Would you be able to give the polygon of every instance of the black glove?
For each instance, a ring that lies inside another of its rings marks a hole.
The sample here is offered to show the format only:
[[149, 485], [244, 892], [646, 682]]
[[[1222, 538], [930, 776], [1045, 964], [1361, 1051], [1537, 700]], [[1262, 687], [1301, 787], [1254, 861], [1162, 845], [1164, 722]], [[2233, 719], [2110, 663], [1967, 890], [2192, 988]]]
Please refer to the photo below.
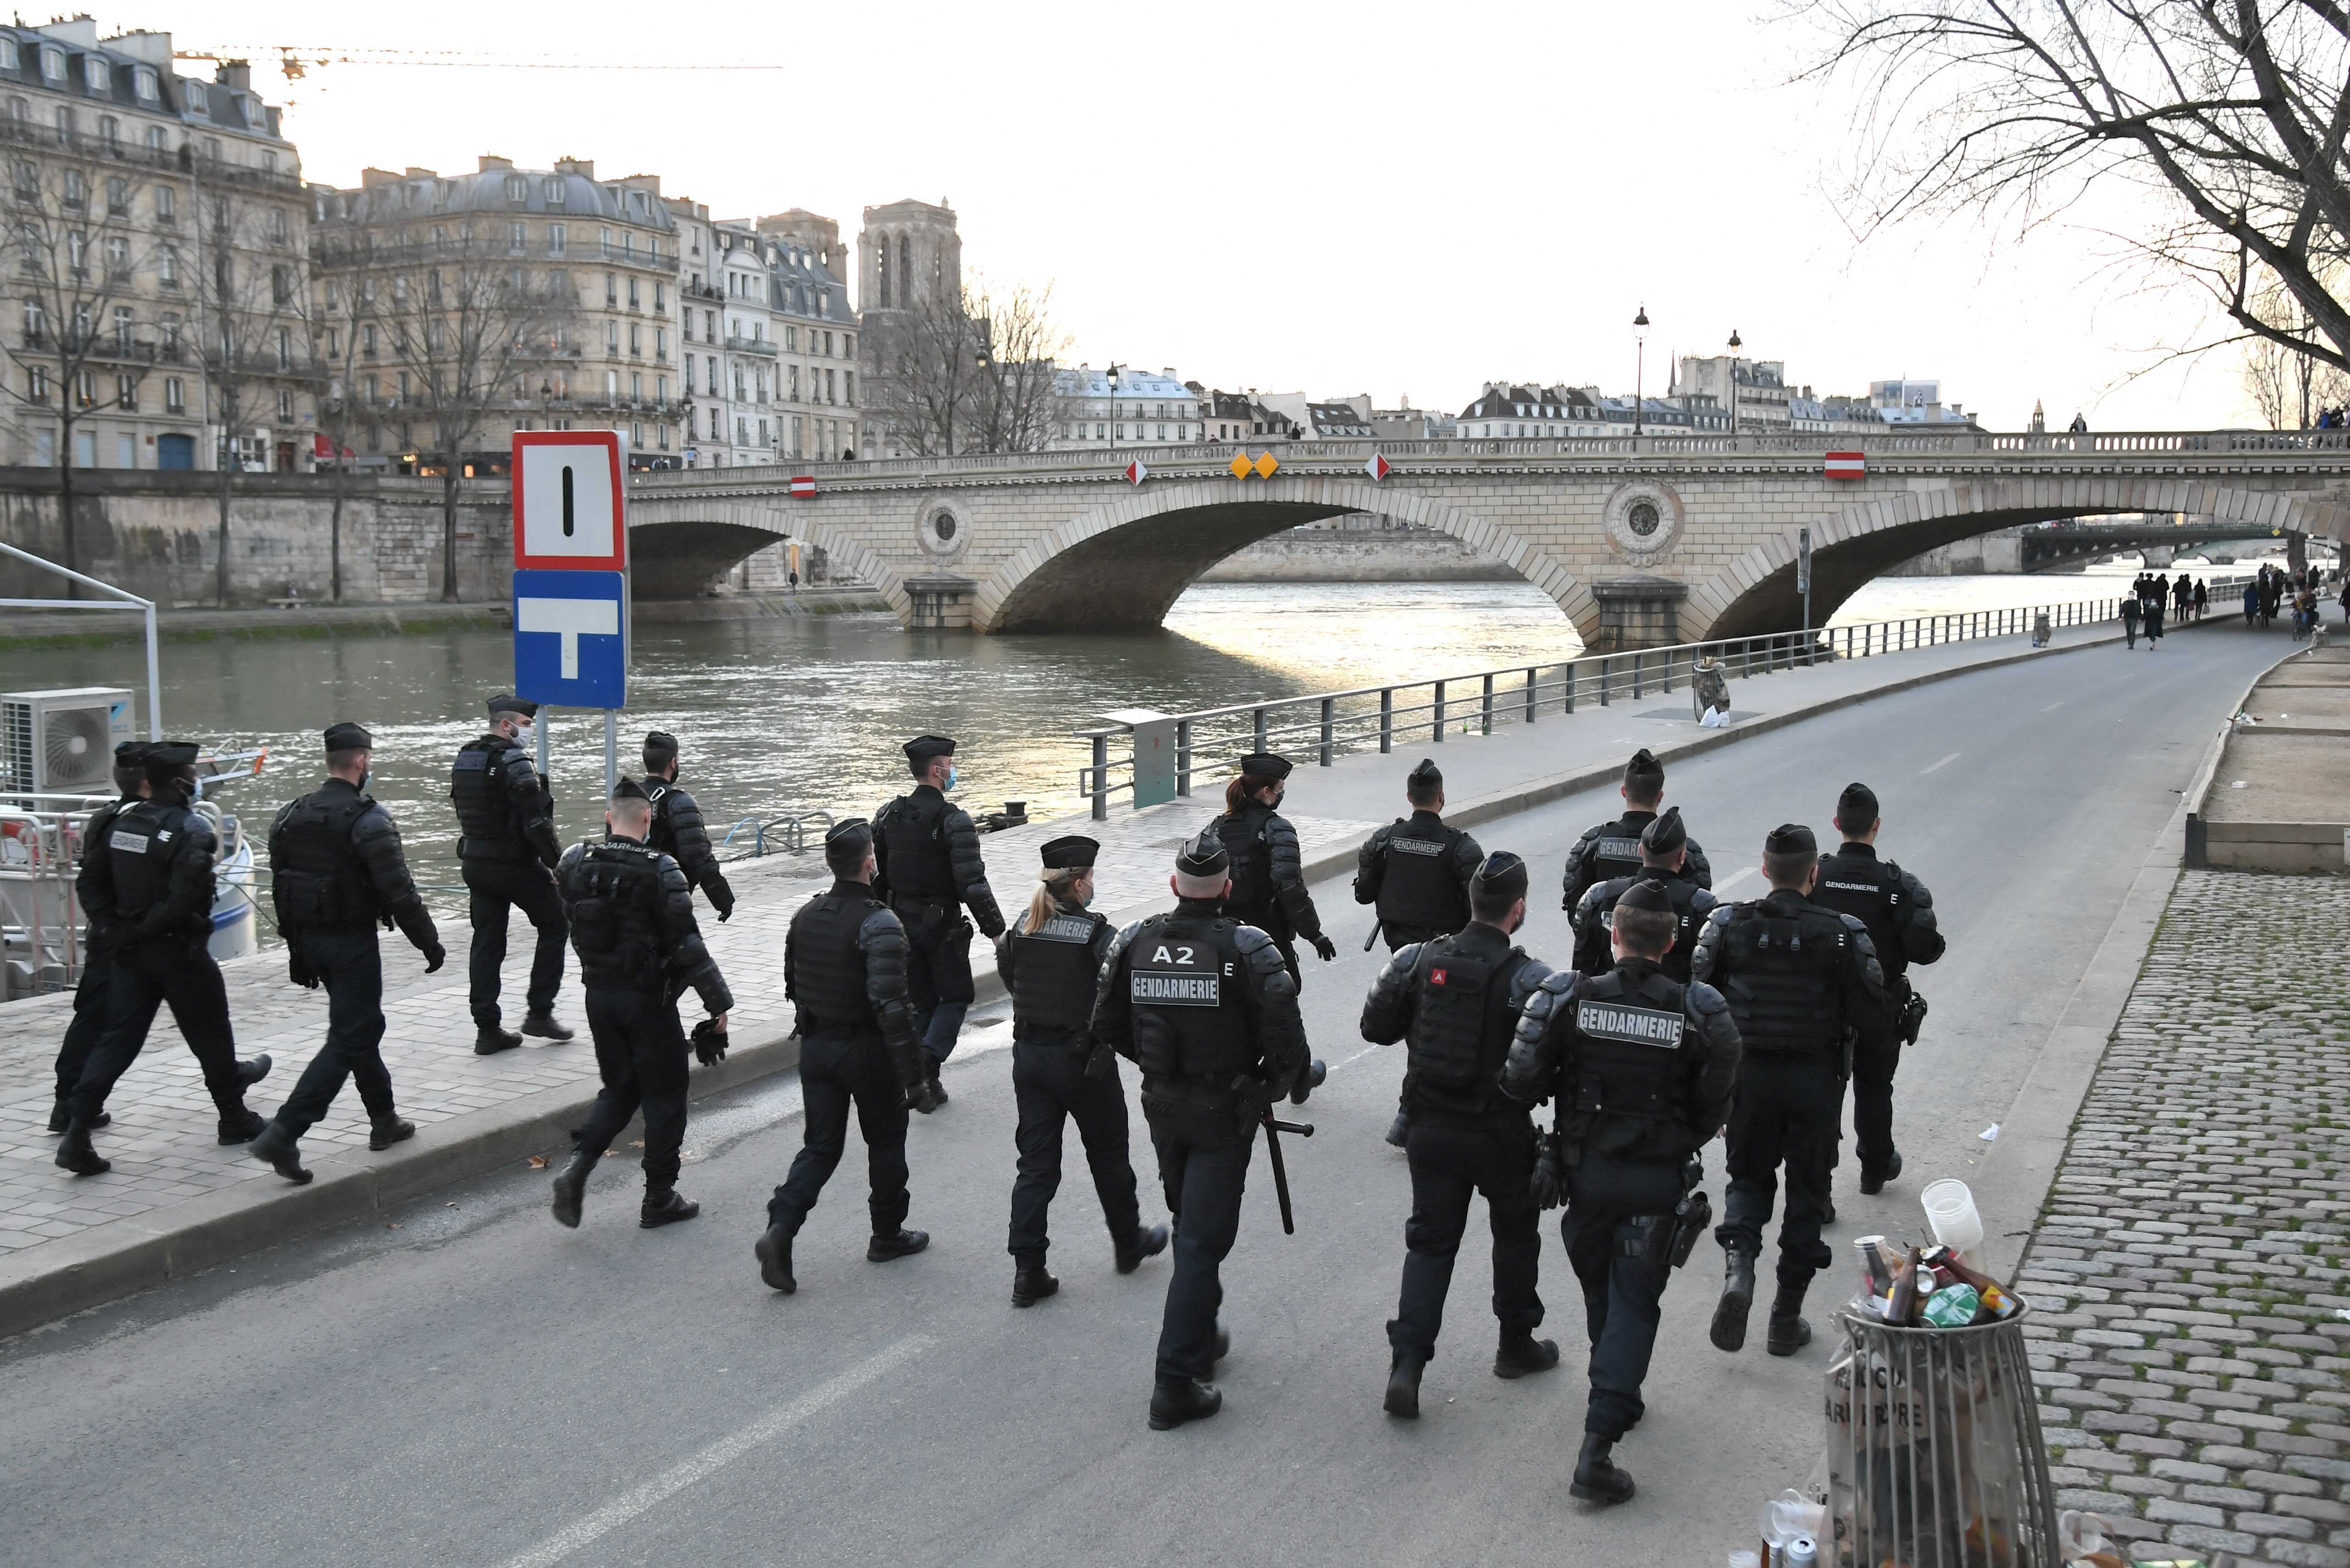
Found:
[[697, 1061], [703, 1066], [714, 1065], [725, 1059], [728, 1044], [727, 1031], [712, 1017], [704, 1017], [694, 1025], [690, 1037]]
[[905, 1088], [905, 1105], [907, 1108], [924, 1114], [935, 1111], [939, 1103], [926, 1076]]
[[442, 944], [435, 942], [421, 950], [426, 961], [425, 972], [429, 974], [435, 973], [442, 967], [446, 960], [446, 950]]
[[317, 989], [322, 982], [302, 955], [297, 945], [288, 945], [288, 976], [291, 982], [307, 989]]
[[1902, 1007], [1899, 1022], [1900, 1033], [1905, 1044], [1914, 1047], [1918, 1040], [1922, 1025], [1929, 1012], [1929, 1004], [1923, 996], [1912, 991]]
[[1337, 955], [1337, 951], [1335, 942], [1326, 934], [1317, 934], [1310, 940], [1320, 958], [1324, 962], [1334, 961]]
[[1540, 1210], [1545, 1210], [1558, 1207], [1565, 1193], [1566, 1175], [1559, 1141], [1555, 1134], [1536, 1134], [1534, 1162], [1530, 1176], [1530, 1190]]
[[730, 892], [722, 902], [715, 898], [712, 900], [720, 922], [724, 923], [731, 916], [735, 901]]

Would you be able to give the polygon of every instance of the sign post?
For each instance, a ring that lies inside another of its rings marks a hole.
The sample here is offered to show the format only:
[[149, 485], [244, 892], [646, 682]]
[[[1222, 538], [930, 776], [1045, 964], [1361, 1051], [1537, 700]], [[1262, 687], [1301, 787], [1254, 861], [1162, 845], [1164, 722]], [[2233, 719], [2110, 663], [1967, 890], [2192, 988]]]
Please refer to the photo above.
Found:
[[1808, 664], [1811, 621], [1812, 537], [1809, 526], [1800, 528], [1797, 569], [1797, 585], [1803, 598], [1803, 627], [1806, 647], [1806, 660]]
[[[601, 709], [605, 717], [606, 798], [617, 782], [617, 716], [626, 702], [631, 638], [622, 439], [618, 431], [518, 431], [513, 439], [515, 572], [513, 592], [515, 691], [540, 705]], [[548, 727], [538, 725], [538, 764], [544, 777], [548, 764]]]

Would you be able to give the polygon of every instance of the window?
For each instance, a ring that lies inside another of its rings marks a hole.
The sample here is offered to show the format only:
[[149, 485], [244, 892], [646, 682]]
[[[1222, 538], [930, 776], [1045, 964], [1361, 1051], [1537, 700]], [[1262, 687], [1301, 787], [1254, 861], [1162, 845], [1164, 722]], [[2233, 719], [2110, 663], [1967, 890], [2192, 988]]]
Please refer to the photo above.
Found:
[[788, 368], [788, 400], [795, 401], [800, 400], [800, 368], [795, 365]]
[[665, 376], [657, 376], [655, 385], [655, 401], [664, 403], [668, 400], [667, 379]]
[[108, 210], [111, 217], [128, 217], [129, 208], [127, 182], [122, 177], [109, 177], [106, 182]]
[[175, 251], [166, 246], [161, 253], [158, 260], [159, 282], [163, 288], [177, 290], [180, 285], [179, 261]]
[[68, 234], [68, 254], [69, 269], [76, 275], [84, 275], [87, 270], [87, 238], [81, 232], [76, 231]]
[[291, 423], [295, 417], [293, 390], [287, 388], [280, 388], [277, 392], [277, 419], [282, 423]]
[[378, 354], [378, 327], [372, 324], [366, 324], [361, 327], [360, 339], [360, 351], [363, 358], [375, 358]]
[[642, 329], [640, 325], [633, 322], [629, 325], [629, 351], [631, 357], [642, 357]]
[[528, 200], [528, 182], [526, 177], [519, 173], [509, 172], [504, 180], [504, 195], [509, 202], [523, 202]]
[[657, 278], [653, 286], [653, 308], [656, 314], [665, 314], [665, 284]]
[[743, 368], [738, 364], [733, 369], [733, 400], [740, 402], [747, 401]]
[[565, 205], [567, 199], [567, 182], [563, 176], [549, 176], [543, 181], [542, 190], [544, 202], [548, 207], [559, 207]]
[[509, 250], [511, 254], [523, 254], [527, 250], [527, 225], [520, 221], [509, 223]]
[[116, 352], [125, 355], [130, 354], [133, 347], [133, 333], [134, 318], [132, 310], [126, 306], [116, 306], [112, 315]]
[[844, 402], [854, 404], [854, 371], [843, 371]]
[[280, 327], [276, 330], [275, 342], [276, 367], [280, 371], [290, 371], [294, 367], [294, 356], [291, 332], [288, 328]]
[[94, 370], [84, 369], [76, 373], [74, 379], [75, 400], [78, 406], [85, 408], [96, 406], [98, 400], [98, 386], [97, 374]]
[[[559, 301], [577, 303], [567, 270], [556, 269], [549, 273], [549, 286], [551, 296]], [[559, 348], [564, 346], [563, 328], [557, 327], [556, 334], [556, 347]]]
[[681, 342], [694, 342], [692, 331], [692, 312], [689, 309], [681, 313]]
[[283, 264], [272, 266], [272, 293], [273, 304], [284, 306], [290, 302], [293, 296], [292, 275], [291, 269]]
[[61, 179], [61, 201], [63, 205], [69, 208], [81, 208], [87, 204], [88, 192], [85, 178], [79, 170], [69, 167], [63, 171]]
[[605, 300], [607, 308], [618, 308], [618, 283], [617, 275], [608, 272], [605, 278], [606, 285]]
[[785, 349], [789, 352], [796, 352], [798, 348], [798, 330], [796, 327], [787, 325], [785, 329]]
[[619, 358], [619, 330], [618, 322], [607, 321], [607, 358]]
[[339, 333], [338, 328], [329, 327], [326, 334], [326, 355], [330, 361], [340, 358], [339, 340]]
[[109, 151], [120, 151], [120, 120], [114, 116], [101, 116], [99, 122], [100, 139]]
[[37, 202], [40, 194], [38, 171], [35, 164], [28, 161], [16, 161], [13, 166], [15, 197], [19, 202], [30, 203]]
[[654, 331], [654, 356], [657, 359], [665, 361], [667, 357], [666, 329], [658, 326]]
[[16, 40], [11, 36], [0, 36], [0, 68], [14, 70], [20, 68], [19, 50]]
[[9, 119], [19, 125], [28, 123], [30, 119], [29, 105], [26, 99], [21, 97], [11, 97], [8, 101]]
[[36, 404], [46, 405], [49, 400], [49, 379], [46, 367], [35, 366], [27, 369], [27, 400]]
[[[116, 379], [116, 407], [126, 410], [136, 411], [138, 407], [137, 391], [138, 381], [136, 377], [128, 373], [118, 373]], [[121, 466], [130, 466], [127, 462]]]
[[62, 84], [66, 78], [66, 58], [62, 49], [45, 45], [38, 50], [41, 74], [45, 81], [55, 84]]
[[551, 256], [564, 256], [567, 253], [567, 225], [560, 223], [549, 223], [546, 231], [548, 253]]
[[74, 131], [74, 115], [70, 109], [61, 107], [55, 110], [54, 122], [57, 140], [61, 145], [70, 144]]
[[161, 350], [161, 356], [165, 360], [177, 361], [181, 353], [181, 324], [177, 317], [166, 316], [161, 322], [162, 343]]
[[852, 358], [856, 358], [855, 337], [853, 333], [843, 334], [843, 357]]
[[633, 310], [640, 308], [641, 305], [639, 287], [640, 280], [632, 275], [628, 280], [628, 304], [629, 308]]
[[[159, 102], [159, 82], [157, 74], [153, 69], [141, 67], [134, 68], [133, 77], [135, 96], [140, 103], [152, 104]], [[152, 134], [160, 135], [160, 130]]]
[[289, 226], [286, 209], [274, 207], [269, 210], [268, 227], [268, 239], [271, 244], [282, 245], [289, 242]]
[[165, 411], [173, 414], [184, 414], [186, 410], [185, 386], [183, 379], [177, 377], [168, 377], [164, 381]]
[[109, 90], [110, 78], [109, 62], [102, 57], [92, 55], [84, 57], [84, 82], [90, 91], [102, 93]]

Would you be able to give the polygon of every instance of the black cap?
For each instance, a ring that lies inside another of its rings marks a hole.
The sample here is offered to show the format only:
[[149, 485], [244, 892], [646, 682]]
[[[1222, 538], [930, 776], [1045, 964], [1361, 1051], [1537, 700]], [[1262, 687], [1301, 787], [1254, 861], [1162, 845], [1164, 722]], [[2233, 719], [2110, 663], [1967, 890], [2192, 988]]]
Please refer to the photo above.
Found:
[[1674, 912], [1669, 893], [1662, 881], [1653, 877], [1636, 880], [1618, 898], [1615, 907], [1618, 909], [1632, 909], [1670, 914]]
[[488, 699], [486, 704], [489, 716], [494, 722], [501, 715], [513, 714], [525, 719], [534, 718], [539, 704], [509, 693], [500, 693]]
[[1199, 877], [1221, 876], [1229, 870], [1229, 857], [1220, 838], [1211, 832], [1203, 831], [1197, 838], [1186, 842], [1174, 862], [1178, 875]]
[[1431, 758], [1423, 758], [1408, 776], [1408, 784], [1418, 788], [1440, 788], [1443, 784], [1443, 775]]
[[1242, 774], [1274, 780], [1279, 780], [1287, 777], [1292, 770], [1292, 763], [1278, 754], [1268, 753], [1253, 753], [1243, 757], [1240, 762]]
[[1665, 771], [1663, 765], [1648, 748], [1643, 747], [1637, 751], [1627, 763], [1624, 773], [1624, 782], [1628, 784], [1638, 782], [1649, 783], [1661, 781]]
[[650, 800], [649, 794], [638, 780], [623, 774], [619, 778], [610, 794], [609, 800], [615, 802], [626, 799]]
[[952, 756], [956, 750], [956, 742], [950, 738], [924, 734], [904, 744], [903, 750], [910, 763], [922, 763], [940, 756]]
[[1075, 835], [1055, 838], [1043, 845], [1041, 850], [1042, 867], [1047, 870], [1086, 868], [1093, 867], [1100, 846], [1097, 840]]
[[114, 752], [115, 766], [129, 768], [142, 766], [151, 742], [138, 741], [128, 741], [118, 743]]
[[674, 735], [660, 730], [653, 730], [647, 732], [641, 749], [643, 753], [648, 756], [674, 757], [679, 750], [679, 742]]
[[1805, 825], [1785, 824], [1773, 830], [1766, 837], [1764, 848], [1766, 854], [1787, 855], [1817, 852], [1817, 841], [1812, 829]]
[[1647, 853], [1661, 857], [1669, 855], [1686, 846], [1688, 836], [1677, 805], [1667, 809], [1646, 826], [1640, 836], [1641, 847]]
[[1840, 827], [1864, 831], [1879, 817], [1879, 804], [1873, 791], [1864, 784], [1856, 782], [1847, 785], [1839, 796], [1835, 820]]
[[149, 744], [142, 759], [142, 765], [151, 771], [175, 770], [193, 765], [199, 758], [201, 748], [197, 742], [179, 741], [166, 741]]
[[1494, 851], [1487, 856], [1472, 877], [1471, 891], [1482, 896], [1515, 898], [1525, 896], [1529, 884], [1527, 866], [1521, 857], [1507, 851]]
[[373, 741], [370, 732], [359, 723], [352, 722], [341, 722], [328, 727], [324, 732], [324, 750], [329, 753], [358, 750], [373, 750]]
[[851, 817], [835, 824], [827, 830], [825, 840], [827, 846], [853, 843], [869, 846], [873, 837], [870, 825], [866, 819]]

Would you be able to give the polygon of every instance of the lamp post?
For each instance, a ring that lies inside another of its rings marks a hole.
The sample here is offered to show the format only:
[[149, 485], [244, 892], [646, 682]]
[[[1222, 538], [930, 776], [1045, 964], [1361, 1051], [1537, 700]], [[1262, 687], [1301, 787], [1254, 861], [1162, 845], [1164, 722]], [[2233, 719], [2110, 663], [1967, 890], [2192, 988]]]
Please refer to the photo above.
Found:
[[1644, 400], [1643, 389], [1645, 338], [1645, 328], [1650, 324], [1643, 304], [1638, 309], [1633, 323], [1636, 328], [1636, 370], [1635, 432], [1636, 439], [1644, 433]]
[[1727, 388], [1730, 405], [1730, 434], [1737, 434], [1737, 390], [1735, 367], [1738, 351], [1742, 346], [1739, 332], [1734, 327], [1728, 341], [1728, 347], [1731, 351], [1727, 382]]
[[[1114, 431], [1115, 422], [1118, 419], [1118, 395], [1120, 379], [1118, 367], [1113, 361], [1107, 369], [1107, 384], [1111, 396], [1109, 413], [1113, 423], [1109, 428]], [[1114, 433], [1105, 444], [1114, 447], [1117, 439]]]

